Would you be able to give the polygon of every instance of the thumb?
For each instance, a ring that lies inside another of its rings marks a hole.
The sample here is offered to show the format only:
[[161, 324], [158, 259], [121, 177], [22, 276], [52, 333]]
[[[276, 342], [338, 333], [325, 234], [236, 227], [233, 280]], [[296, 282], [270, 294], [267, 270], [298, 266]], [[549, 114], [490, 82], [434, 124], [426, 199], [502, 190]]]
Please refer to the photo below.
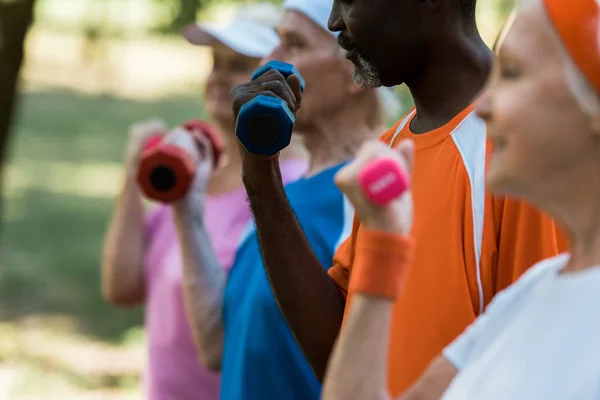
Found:
[[406, 162], [407, 172], [412, 175], [412, 171], [414, 162], [414, 141], [407, 139], [409, 140], [403, 140], [398, 146], [395, 150]]
[[302, 93], [301, 82], [299, 77], [295, 75], [291, 75], [286, 79], [295, 96], [296, 100], [296, 109], [297, 111], [300, 107], [302, 99]]

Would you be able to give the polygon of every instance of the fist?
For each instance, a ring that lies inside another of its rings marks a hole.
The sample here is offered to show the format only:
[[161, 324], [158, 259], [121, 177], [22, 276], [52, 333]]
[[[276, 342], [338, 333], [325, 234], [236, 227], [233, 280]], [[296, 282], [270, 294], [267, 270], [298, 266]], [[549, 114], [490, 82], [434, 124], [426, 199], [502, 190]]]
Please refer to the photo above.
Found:
[[[295, 75], [291, 75], [286, 79], [282, 73], [275, 69], [271, 69], [248, 83], [234, 87], [231, 92], [232, 104], [234, 114], [234, 118], [237, 124], [240, 111], [243, 106], [257, 97], [261, 95], [277, 98], [284, 101], [291, 112], [295, 115], [300, 106], [302, 98], [302, 92], [300, 79]], [[243, 156], [250, 154], [240, 142], [240, 148]], [[256, 156], [260, 158], [265, 156]]]
[[190, 165], [195, 165], [195, 169], [193, 173], [193, 182], [188, 195], [195, 193], [203, 194], [211, 177], [214, 170], [214, 154], [211, 141], [206, 135], [191, 132], [183, 126], [178, 126], [170, 131], [163, 139], [163, 143], [167, 145], [171, 145], [182, 149], [181, 156], [189, 159]]
[[287, 103], [289, 110], [295, 114], [300, 106], [302, 95], [300, 79], [294, 75], [290, 75], [287, 79], [277, 70], [271, 69], [250, 82], [234, 87], [231, 92], [232, 104], [236, 122], [242, 106], [260, 95], [264, 95], [279, 98], [283, 100]]
[[406, 176], [410, 177], [412, 170], [414, 147], [412, 141], [401, 141], [397, 149], [391, 149], [379, 141], [368, 141], [358, 151], [355, 160], [340, 170], [335, 177], [335, 183], [353, 204], [356, 213], [362, 222], [363, 226], [368, 229], [405, 235], [409, 234], [412, 228], [413, 214], [413, 208], [411, 192], [407, 190], [397, 198], [382, 206], [373, 204], [364, 192], [359, 180], [360, 173], [368, 164], [379, 158], [391, 159], [396, 163]]
[[146, 141], [152, 136], [156, 135], [160, 136], [164, 136], [168, 130], [166, 123], [162, 120], [155, 118], [133, 124], [129, 129], [128, 139], [125, 158], [127, 166], [130, 169], [135, 170], [141, 154], [143, 152]]

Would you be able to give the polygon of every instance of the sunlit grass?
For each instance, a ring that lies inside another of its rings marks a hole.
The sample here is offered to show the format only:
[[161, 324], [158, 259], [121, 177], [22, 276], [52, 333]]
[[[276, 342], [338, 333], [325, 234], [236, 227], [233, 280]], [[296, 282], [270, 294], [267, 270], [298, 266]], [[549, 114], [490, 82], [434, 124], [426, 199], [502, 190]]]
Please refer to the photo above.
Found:
[[70, 195], [85, 198], [97, 198], [112, 199], [117, 195], [122, 173], [122, 166], [117, 163], [97, 163], [77, 164], [57, 161], [48, 163], [37, 163], [33, 162], [18, 166], [8, 166], [6, 174], [5, 196], [9, 198], [18, 197], [28, 190], [37, 189], [45, 191], [49, 193]]
[[86, 393], [103, 394], [106, 399], [140, 399], [139, 386], [145, 355], [143, 337], [137, 337], [135, 344], [129, 342], [111, 345], [76, 334], [69, 318], [31, 317], [12, 324], [0, 323], [0, 394], [2, 399], [45, 399], [88, 398], [93, 397], [80, 397]]
[[92, 96], [68, 91], [52, 90], [27, 92], [23, 97], [11, 148], [9, 166], [5, 170], [0, 284], [0, 399], [17, 400], [91, 399], [122, 400], [141, 400], [140, 379], [143, 366], [143, 335], [138, 328], [143, 320], [141, 310], [118, 310], [104, 302], [100, 296], [99, 261], [103, 235], [121, 177], [121, 163], [129, 125], [133, 122], [160, 115], [170, 126], [192, 118], [204, 116], [199, 100], [194, 97], [181, 97], [151, 102], [132, 101], [110, 96]]

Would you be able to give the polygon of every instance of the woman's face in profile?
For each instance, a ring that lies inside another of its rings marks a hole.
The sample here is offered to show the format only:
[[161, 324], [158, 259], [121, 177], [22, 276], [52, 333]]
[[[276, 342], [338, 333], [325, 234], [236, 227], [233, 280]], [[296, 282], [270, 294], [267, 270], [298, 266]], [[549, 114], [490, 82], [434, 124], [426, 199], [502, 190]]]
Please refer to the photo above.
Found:
[[588, 118], [581, 110], [567, 83], [566, 57], [559, 38], [552, 28], [541, 1], [527, 1], [519, 9], [503, 40], [499, 44], [498, 55], [484, 94], [478, 103], [477, 112], [486, 122], [493, 149], [488, 162], [487, 185], [490, 190], [497, 193], [514, 194], [525, 197], [536, 196], [548, 189], [548, 185], [558, 184], [560, 180], [577, 170], [578, 163], [591, 155], [589, 127]]
[[254, 71], [258, 66], [260, 59], [256, 58], [252, 58], [241, 54], [223, 45], [219, 44], [213, 47], [213, 67], [206, 83], [205, 96], [207, 111], [212, 119], [216, 120], [222, 123], [234, 124], [230, 93], [235, 86], [247, 83], [251, 78]]

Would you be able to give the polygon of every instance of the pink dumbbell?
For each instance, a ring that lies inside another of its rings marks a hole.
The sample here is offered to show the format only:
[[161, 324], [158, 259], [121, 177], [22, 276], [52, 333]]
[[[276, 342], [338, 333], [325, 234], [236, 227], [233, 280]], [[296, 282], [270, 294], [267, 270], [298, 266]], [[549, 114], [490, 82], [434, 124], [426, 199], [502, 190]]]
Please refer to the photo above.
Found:
[[367, 165], [360, 173], [358, 177], [361, 186], [365, 194], [373, 204], [383, 206], [402, 195], [409, 188], [409, 179], [406, 175], [393, 159], [387, 158], [382, 158], [374, 161]]

